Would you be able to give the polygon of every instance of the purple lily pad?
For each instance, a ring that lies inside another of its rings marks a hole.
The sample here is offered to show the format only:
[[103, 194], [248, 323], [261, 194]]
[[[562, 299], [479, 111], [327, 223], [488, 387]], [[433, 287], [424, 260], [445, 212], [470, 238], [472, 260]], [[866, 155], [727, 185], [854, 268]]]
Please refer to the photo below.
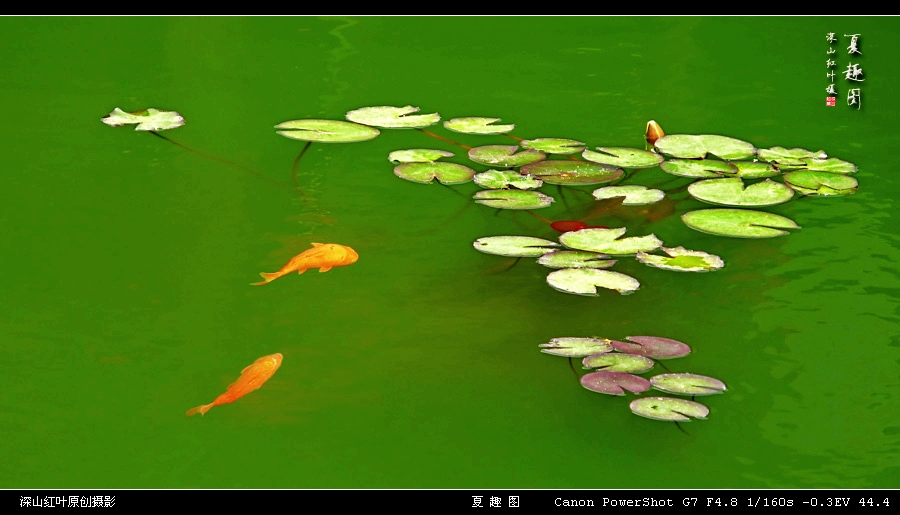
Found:
[[581, 379], [581, 385], [592, 391], [614, 395], [624, 395], [626, 390], [636, 393], [640, 393], [648, 390], [652, 387], [650, 381], [644, 378], [631, 374], [620, 372], [599, 371], [584, 375]]
[[638, 355], [658, 359], [668, 359], [686, 356], [691, 352], [691, 348], [687, 345], [678, 341], [666, 338], [651, 336], [629, 336], [625, 338], [633, 343], [614, 341], [610, 341], [616, 350], [624, 353]]

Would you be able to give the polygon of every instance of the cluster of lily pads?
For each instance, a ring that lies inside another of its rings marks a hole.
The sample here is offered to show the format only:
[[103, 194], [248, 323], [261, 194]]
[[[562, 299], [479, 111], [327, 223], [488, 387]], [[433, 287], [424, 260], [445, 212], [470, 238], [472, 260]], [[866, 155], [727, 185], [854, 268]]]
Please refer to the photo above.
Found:
[[689, 346], [679, 341], [655, 336], [627, 336], [628, 342], [597, 338], [573, 337], [554, 338], [548, 343], [540, 344], [541, 352], [569, 358], [582, 358], [583, 368], [595, 370], [580, 377], [580, 383], [588, 390], [611, 395], [624, 396], [626, 390], [638, 394], [654, 389], [671, 394], [690, 396], [692, 400], [662, 396], [643, 397], [630, 402], [630, 408], [633, 413], [650, 419], [666, 421], [688, 421], [692, 418], [705, 419], [709, 412], [707, 407], [693, 400], [694, 396], [717, 394], [726, 391], [726, 385], [720, 380], [706, 376], [688, 373], [667, 373], [655, 375], [647, 379], [636, 374], [648, 373], [655, 365], [655, 360], [678, 358], [688, 355], [691, 351]]

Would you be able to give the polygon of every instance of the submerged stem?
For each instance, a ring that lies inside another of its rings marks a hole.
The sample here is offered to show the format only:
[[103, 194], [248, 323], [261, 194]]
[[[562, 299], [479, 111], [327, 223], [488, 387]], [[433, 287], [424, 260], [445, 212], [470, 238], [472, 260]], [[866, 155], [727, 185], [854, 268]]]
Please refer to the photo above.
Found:
[[450, 139], [425, 130], [417, 127], [416, 131], [417, 130], [431, 137], [447, 142], [456, 146], [458, 146], [467, 150], [471, 150], [473, 147], [468, 146], [457, 142]]
[[306, 151], [310, 148], [312, 141], [308, 141], [294, 161], [292, 167], [292, 182], [295, 188], [299, 188], [299, 185], [297, 181], [297, 172], [299, 163]]

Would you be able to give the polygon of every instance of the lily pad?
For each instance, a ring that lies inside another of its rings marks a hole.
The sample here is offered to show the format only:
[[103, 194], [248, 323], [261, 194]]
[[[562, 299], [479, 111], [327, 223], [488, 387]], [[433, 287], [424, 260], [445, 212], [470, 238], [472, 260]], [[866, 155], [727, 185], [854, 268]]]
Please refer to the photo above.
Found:
[[554, 338], [548, 343], [538, 345], [542, 348], [541, 352], [553, 355], [567, 357], [584, 357], [596, 354], [608, 352], [612, 350], [611, 340], [594, 338], [568, 337], [561, 337], [559, 338]]
[[780, 229], [799, 229], [800, 227], [791, 219], [771, 213], [751, 210], [733, 209], [706, 209], [689, 212], [682, 216], [682, 221], [690, 228], [709, 234], [742, 238], [764, 238], [781, 236], [789, 233]]
[[640, 283], [632, 277], [617, 272], [587, 268], [571, 268], [554, 271], [548, 274], [547, 281], [550, 286], [560, 291], [582, 295], [591, 296], [598, 296], [598, 287], [615, 290], [622, 294], [631, 294], [639, 288]]
[[688, 355], [691, 351], [690, 347], [682, 342], [672, 339], [653, 336], [629, 336], [625, 338], [633, 343], [610, 340], [611, 344], [616, 350], [624, 353], [643, 356], [658, 359], [668, 359], [682, 357]]
[[502, 189], [512, 187], [522, 190], [538, 188], [542, 186], [543, 182], [539, 179], [510, 170], [490, 170], [485, 172], [475, 175], [474, 182], [481, 187], [491, 189]]
[[640, 393], [649, 390], [651, 385], [647, 379], [627, 373], [610, 371], [599, 371], [586, 374], [581, 377], [580, 382], [585, 388], [595, 392], [616, 395], [625, 395], [625, 390], [635, 393]]
[[616, 260], [610, 260], [608, 256], [600, 253], [576, 251], [555, 251], [543, 255], [538, 259], [538, 263], [546, 267], [559, 269], [566, 268], [608, 268], [615, 264]]
[[738, 168], [735, 176], [747, 179], [753, 179], [777, 176], [780, 172], [772, 164], [760, 162], [734, 161], [730, 163]]
[[465, 183], [471, 181], [475, 175], [475, 171], [465, 166], [454, 163], [442, 162], [428, 162], [426, 163], [407, 163], [399, 165], [394, 168], [395, 175], [402, 178], [413, 182], [424, 183], [430, 183], [435, 179], [446, 185], [459, 184]]
[[544, 208], [550, 205], [555, 199], [539, 192], [507, 189], [499, 190], [486, 190], [478, 191], [474, 196], [477, 203], [500, 209], [515, 209], [524, 210]]
[[524, 140], [519, 143], [524, 148], [538, 150], [550, 154], [571, 154], [582, 151], [584, 146], [583, 142], [569, 139], [557, 138], [540, 138], [532, 140]]
[[768, 179], [745, 187], [742, 179], [735, 177], [733, 178], [709, 179], [696, 182], [687, 187], [689, 194], [701, 201], [714, 204], [734, 206], [764, 206], [780, 204], [791, 200], [794, 194], [793, 190], [782, 184]]
[[630, 404], [630, 409], [637, 415], [656, 420], [669, 421], [688, 421], [692, 418], [705, 419], [709, 413], [709, 409], [705, 406], [699, 403], [683, 399], [667, 397], [646, 397], [634, 400]]
[[490, 166], [511, 167], [517, 167], [543, 160], [546, 156], [541, 152], [535, 150], [527, 149], [517, 153], [518, 147], [514, 145], [490, 145], [474, 148], [469, 151], [468, 156], [473, 161]]
[[825, 152], [821, 150], [815, 152], [800, 148], [788, 149], [781, 147], [774, 147], [767, 149], [759, 149], [757, 153], [759, 158], [769, 162], [773, 162], [783, 166], [801, 166], [804, 164], [802, 159], [824, 159], [828, 157]]
[[596, 147], [599, 152], [590, 150], [585, 150], [582, 155], [586, 160], [598, 163], [624, 168], [633, 168], [638, 169], [647, 168], [659, 165], [664, 159], [662, 156], [654, 152], [638, 149], [622, 147]]
[[182, 126], [185, 122], [182, 116], [178, 113], [174, 111], [163, 111], [152, 108], [149, 108], [136, 114], [125, 112], [116, 107], [111, 113], [102, 119], [102, 122], [112, 127], [130, 124], [136, 124], [135, 130], [140, 131], [158, 131], [172, 129]]
[[560, 245], [555, 242], [539, 238], [523, 236], [492, 236], [477, 239], [473, 244], [474, 248], [482, 252], [489, 254], [514, 257], [537, 257], [554, 250]]
[[398, 150], [390, 153], [388, 159], [394, 163], [427, 163], [436, 161], [441, 158], [446, 157], [452, 157], [454, 153], [442, 150], [428, 149], [409, 149], [407, 150]]
[[720, 177], [724, 175], [734, 175], [738, 173], [738, 169], [735, 165], [723, 161], [703, 159], [697, 160], [690, 160], [675, 159], [664, 162], [660, 166], [661, 169], [671, 174], [684, 177], [707, 178]]
[[705, 395], [718, 394], [723, 392], [727, 389], [725, 384], [720, 380], [710, 377], [687, 373], [669, 373], [655, 376], [650, 379], [651, 384], [657, 389], [666, 392], [685, 395]]
[[471, 134], [497, 134], [509, 132], [515, 128], [515, 124], [499, 125], [490, 125], [500, 120], [500, 118], [472, 117], [463, 117], [461, 118], [455, 118], [444, 122], [444, 127], [455, 132]]
[[627, 354], [606, 352], [585, 357], [582, 361], [584, 368], [596, 368], [611, 372], [622, 372], [632, 374], [636, 374], [645, 372], [651, 369], [655, 364], [653, 360], [642, 356]]
[[838, 195], [847, 195], [856, 192], [858, 188], [858, 184], [855, 178], [849, 176], [825, 172], [800, 170], [786, 173], [784, 177], [785, 184], [786, 184], [798, 192], [805, 195], [819, 195], [823, 196]]
[[520, 171], [538, 177], [548, 184], [573, 185], [589, 185], [610, 182], [619, 178], [624, 174], [623, 170], [608, 165], [564, 160], [546, 160], [524, 166]]
[[804, 159], [802, 160], [806, 166], [806, 170], [811, 171], [820, 171], [838, 174], [848, 174], [857, 172], [857, 167], [852, 163], [835, 158], [829, 158], [827, 159]]
[[636, 185], [627, 185], [623, 186], [607, 186], [593, 191], [592, 195], [599, 200], [624, 196], [625, 200], [621, 203], [624, 205], [643, 205], [652, 204], [664, 198], [665, 194], [663, 191], [656, 189], [650, 189], [644, 186]]
[[644, 252], [638, 252], [635, 257], [640, 261], [648, 265], [663, 269], [676, 271], [689, 272], [702, 272], [721, 269], [725, 263], [717, 256], [700, 251], [687, 250], [683, 247], [668, 248], [662, 247], [662, 250], [671, 257], [667, 257], [655, 255]]
[[756, 148], [748, 142], [729, 137], [718, 135], [692, 135], [676, 134], [663, 136], [655, 142], [655, 147], [662, 152], [677, 158], [693, 159], [706, 157], [707, 154], [712, 154], [722, 159], [730, 160], [743, 159], [756, 155]]
[[626, 233], [626, 228], [612, 228], [608, 229], [596, 228], [591, 228], [563, 233], [560, 237], [560, 242], [569, 248], [594, 252], [617, 255], [635, 254], [640, 251], [647, 252], [659, 248], [663, 243], [653, 234], [640, 237], [633, 237], [617, 239]]
[[346, 114], [346, 118], [352, 122], [372, 126], [386, 128], [419, 128], [432, 125], [440, 121], [440, 115], [436, 113], [409, 116], [419, 111], [419, 107], [408, 106], [402, 107], [382, 106], [366, 107], [350, 111]]
[[275, 126], [276, 129], [287, 129], [278, 131], [277, 133], [288, 138], [305, 141], [334, 143], [335, 142], [356, 142], [370, 140], [381, 134], [378, 130], [372, 127], [355, 123], [335, 120], [305, 119], [284, 122]]

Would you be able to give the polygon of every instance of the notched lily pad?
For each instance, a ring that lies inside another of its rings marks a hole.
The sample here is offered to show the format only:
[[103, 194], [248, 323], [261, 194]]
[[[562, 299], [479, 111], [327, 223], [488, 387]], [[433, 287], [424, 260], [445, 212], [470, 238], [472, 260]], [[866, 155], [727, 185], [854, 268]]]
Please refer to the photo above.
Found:
[[788, 149], [781, 147], [774, 147], [767, 149], [759, 149], [757, 153], [758, 157], [764, 161], [777, 163], [782, 166], [801, 166], [804, 164], [802, 159], [823, 159], [827, 158], [826, 153], [822, 150], [815, 152], [800, 148]]
[[600, 253], [577, 251], [563, 251], [561, 250], [548, 253], [543, 255], [538, 259], [538, 263], [546, 267], [559, 269], [568, 268], [608, 268], [614, 265], [617, 261], [608, 259], [610, 257]]
[[523, 148], [536, 150], [550, 154], [571, 154], [582, 151], [584, 146], [583, 142], [569, 139], [557, 138], [540, 138], [532, 140], [524, 140], [519, 143]]
[[509, 167], [516, 167], [525, 165], [545, 159], [545, 154], [536, 150], [527, 149], [517, 153], [519, 147], [514, 145], [490, 145], [473, 148], [469, 151], [468, 156], [473, 161], [490, 166]]
[[388, 159], [394, 163], [428, 163], [436, 161], [441, 158], [446, 157], [452, 157], [454, 153], [442, 150], [428, 149], [409, 149], [407, 150], [398, 150], [390, 153]]
[[564, 160], [547, 160], [524, 166], [521, 171], [528, 174], [538, 177], [548, 184], [564, 184], [583, 185], [598, 184], [616, 180], [624, 174], [623, 170], [611, 166], [594, 163], [579, 162]]
[[647, 252], [659, 248], [663, 243], [653, 234], [640, 237], [618, 238], [626, 233], [626, 228], [612, 228], [608, 229], [596, 228], [589, 228], [576, 231], [566, 232], [560, 236], [560, 242], [569, 248], [594, 252], [617, 255], [635, 254], [640, 251]]
[[707, 395], [723, 393], [726, 389], [726, 385], [720, 380], [710, 377], [687, 373], [670, 373], [653, 376], [650, 380], [651, 384], [657, 389], [663, 391], [676, 394], [687, 395]]
[[740, 161], [734, 161], [730, 163], [735, 166], [736, 166], [737, 170], [736, 176], [747, 179], [753, 179], [777, 176], [780, 172], [772, 164], [760, 162]]
[[665, 193], [661, 190], [648, 188], [644, 186], [636, 185], [626, 185], [624, 186], [607, 186], [593, 191], [592, 194], [598, 200], [620, 197], [625, 197], [622, 205], [643, 205], [652, 204], [661, 200], [665, 197]]
[[596, 354], [608, 352], [613, 348], [609, 340], [596, 338], [568, 337], [561, 337], [559, 338], [554, 338], [548, 343], [538, 345], [542, 348], [541, 352], [553, 355], [567, 357], [584, 357]]
[[668, 359], [682, 357], [690, 354], [691, 348], [682, 342], [667, 338], [652, 336], [629, 336], [625, 338], [633, 343], [610, 340], [611, 344], [617, 350], [624, 353], [643, 356], [658, 359]]
[[491, 207], [502, 209], [515, 209], [524, 210], [544, 208], [550, 205], [555, 199], [539, 192], [507, 189], [500, 190], [483, 190], [476, 193], [473, 198], [479, 203]]
[[697, 199], [709, 203], [733, 206], [764, 206], [780, 204], [789, 201], [793, 196], [793, 190], [782, 184], [768, 179], [745, 187], [741, 178], [729, 178], [713, 179], [698, 181], [688, 186], [688, 193]]
[[660, 164], [660, 168], [671, 174], [684, 177], [705, 178], [711, 178], [738, 174], [738, 170], [737, 166], [723, 161], [703, 159], [693, 160], [673, 159]]
[[712, 154], [722, 159], [730, 160], [743, 159], [756, 155], [756, 148], [748, 142], [729, 137], [718, 135], [692, 135], [676, 134], [663, 136], [655, 142], [655, 147], [662, 152], [677, 158], [689, 159], [704, 158], [708, 154]]
[[129, 124], [136, 124], [135, 130], [140, 131], [158, 131], [172, 129], [182, 126], [185, 122], [182, 116], [178, 113], [174, 111], [163, 111], [152, 108], [137, 112], [137, 114], [125, 112], [116, 107], [111, 113], [102, 119], [103, 123], [114, 127]]
[[651, 369], [655, 364], [653, 360], [642, 356], [627, 354], [606, 352], [605, 353], [596, 354], [583, 358], [582, 363], [585, 368], [596, 368], [611, 372], [622, 372], [632, 374], [636, 374], [645, 372]]
[[470, 134], [499, 134], [509, 132], [515, 129], [515, 124], [497, 125], [490, 125], [500, 120], [500, 118], [476, 117], [463, 117], [452, 119], [444, 122], [444, 127], [455, 132]]
[[800, 170], [786, 173], [784, 177], [785, 184], [804, 195], [818, 195], [822, 196], [843, 195], [848, 195], [856, 192], [858, 188], [858, 183], [855, 178], [844, 175], [825, 172]]
[[442, 162], [432, 162], [420, 163], [407, 163], [399, 165], [394, 168], [394, 173], [399, 177], [413, 182], [424, 183], [430, 183], [435, 179], [446, 185], [461, 184], [471, 181], [475, 174], [475, 171], [465, 166], [454, 163]]
[[655, 255], [644, 252], [638, 252], [635, 257], [643, 263], [659, 268], [669, 270], [687, 272], [703, 272], [717, 270], [723, 267], [724, 263], [718, 256], [699, 251], [688, 250], [683, 247], [668, 248], [662, 247], [662, 249], [669, 257]]
[[803, 159], [807, 171], [820, 171], [838, 174], [848, 174], [857, 172], [857, 167], [852, 163], [835, 158], [830, 158], [826, 159]]
[[474, 182], [481, 187], [491, 189], [503, 189], [511, 187], [522, 190], [533, 189], [541, 187], [543, 183], [540, 179], [528, 175], [524, 175], [512, 170], [490, 170], [485, 172], [475, 175]]
[[634, 400], [630, 404], [630, 409], [637, 415], [656, 420], [669, 421], [688, 421], [692, 418], [705, 419], [709, 413], [709, 409], [705, 406], [699, 403], [683, 399], [666, 397], [646, 397]]
[[744, 238], [762, 238], [782, 236], [789, 233], [780, 229], [799, 229], [800, 227], [791, 219], [771, 213], [759, 211], [736, 209], [707, 209], [689, 212], [681, 216], [682, 220], [688, 227], [705, 233], [717, 235]]
[[489, 254], [513, 257], [537, 257], [554, 250], [560, 245], [555, 242], [539, 238], [523, 236], [492, 236], [477, 239], [473, 244], [474, 248], [482, 252]]
[[640, 393], [649, 390], [651, 385], [647, 379], [627, 373], [610, 371], [599, 371], [587, 374], [581, 377], [580, 382], [585, 388], [595, 392], [613, 395], [625, 395], [625, 390], [635, 393]]
[[594, 162], [622, 168], [631, 168], [638, 169], [647, 168], [659, 165], [665, 159], [657, 153], [644, 150], [624, 147], [597, 147], [597, 151], [585, 150], [582, 155], [586, 160]]
[[276, 133], [291, 139], [315, 142], [356, 142], [370, 140], [381, 134], [378, 130], [368, 126], [350, 122], [335, 120], [305, 119], [284, 122], [275, 126], [276, 129], [283, 129]]
[[550, 286], [560, 291], [588, 296], [598, 296], [598, 287], [615, 290], [622, 294], [631, 294], [639, 288], [640, 283], [632, 277], [617, 272], [587, 268], [577, 269], [573, 268], [554, 271], [548, 274], [547, 281]]
[[381, 106], [366, 107], [350, 111], [346, 114], [346, 118], [352, 122], [372, 126], [386, 128], [419, 128], [432, 125], [440, 121], [440, 115], [436, 113], [417, 115], [409, 115], [419, 111], [419, 107], [407, 106], [403, 107]]

